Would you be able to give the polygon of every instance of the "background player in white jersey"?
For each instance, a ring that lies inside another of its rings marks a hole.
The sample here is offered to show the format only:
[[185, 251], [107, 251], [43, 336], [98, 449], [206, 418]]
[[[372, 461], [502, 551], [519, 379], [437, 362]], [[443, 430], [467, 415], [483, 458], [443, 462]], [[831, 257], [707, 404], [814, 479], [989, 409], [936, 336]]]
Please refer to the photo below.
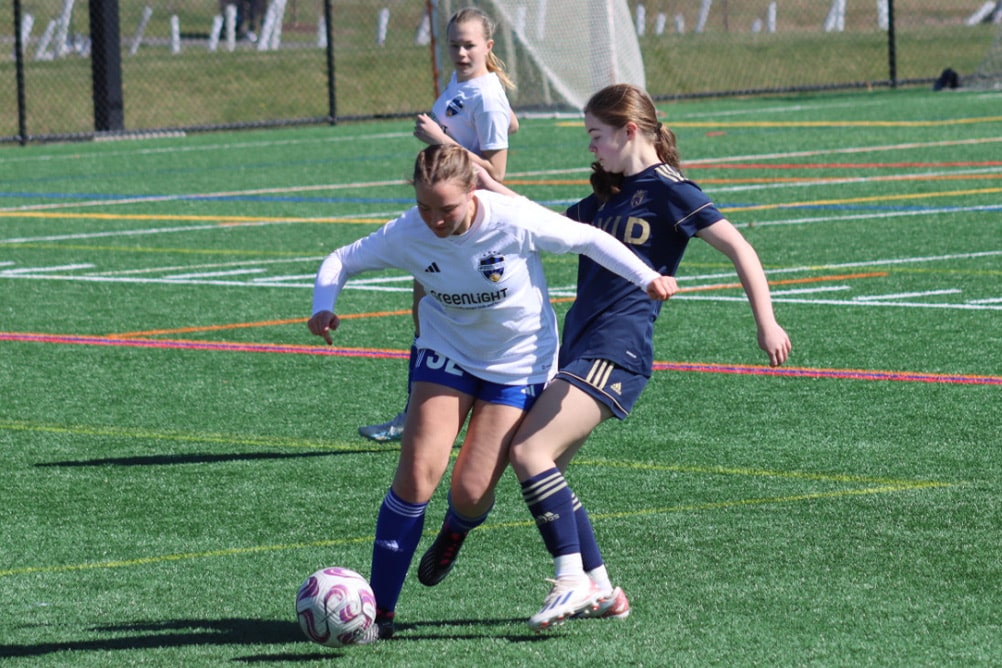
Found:
[[[434, 103], [431, 114], [418, 114], [413, 134], [426, 144], [457, 144], [469, 150], [474, 161], [496, 180], [502, 181], [507, 171], [508, 135], [517, 131], [518, 124], [506, 94], [514, 85], [505, 72], [504, 65], [493, 51], [494, 22], [481, 10], [469, 6], [454, 13], [447, 26], [448, 50], [454, 65], [454, 71], [446, 88]], [[399, 440], [402, 434], [406, 408], [389, 421], [359, 428], [360, 436], [379, 441]], [[415, 282], [411, 312], [417, 329], [419, 325], [416, 308], [423, 295], [419, 284]], [[414, 351], [413, 346], [409, 366], [414, 366]]]
[[[650, 377], [653, 360], [653, 326], [662, 305], [583, 256], [579, 260], [577, 299], [565, 317], [558, 373], [525, 418], [511, 444], [510, 459], [533, 517], [547, 519], [536, 524], [554, 560], [556, 578], [541, 610], [528, 621], [531, 627], [540, 631], [573, 616], [626, 617], [631, 607], [622, 589], [611, 584], [586, 512], [561, 473], [597, 425], [610, 417], [625, 419]], [[637, 86], [611, 85], [592, 96], [585, 109], [585, 123], [595, 160], [591, 179], [594, 193], [568, 209], [568, 217], [607, 230], [660, 274], [674, 275], [691, 236], [699, 237], [727, 256], [734, 266], [751, 305], [757, 328], [758, 343], [773, 366], [783, 364], [791, 351], [790, 339], [774, 317], [767, 281], [756, 251], [695, 184], [681, 176], [674, 134], [660, 123], [652, 99]], [[418, 572], [424, 584], [435, 585], [449, 572], [468, 530], [477, 524], [463, 519], [468, 510], [456, 504], [446, 519], [435, 542], [422, 558]], [[454, 477], [453, 490], [463, 483]]]
[[410, 272], [427, 292], [420, 309], [421, 326], [411, 399], [396, 473], [378, 514], [370, 583], [376, 596], [379, 637], [392, 636], [396, 604], [423, 527], [425, 508], [448, 465], [453, 444], [469, 415], [469, 424], [453, 473], [464, 481], [461, 498], [475, 513], [486, 514], [493, 504], [493, 487], [508, 464], [507, 447], [516, 427], [553, 373], [557, 347], [557, 323], [550, 303], [540, 253], [584, 253], [657, 299], [667, 299], [677, 287], [673, 280], [650, 268], [604, 231], [575, 223], [528, 200], [475, 190], [477, 175], [468, 152], [457, 145], [433, 145], [418, 153], [413, 176], [417, 206], [368, 236], [329, 254], [316, 276], [310, 331], [331, 343], [331, 334], [341, 323], [334, 310], [337, 297], [348, 278], [360, 272], [395, 267]]

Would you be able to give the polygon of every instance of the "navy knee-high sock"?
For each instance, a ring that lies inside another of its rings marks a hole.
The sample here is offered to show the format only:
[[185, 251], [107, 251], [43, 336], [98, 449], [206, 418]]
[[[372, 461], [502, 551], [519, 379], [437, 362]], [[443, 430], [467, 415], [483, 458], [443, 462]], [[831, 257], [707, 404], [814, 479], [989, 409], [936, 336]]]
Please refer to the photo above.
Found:
[[448, 495], [448, 509], [443, 524], [443, 529], [458, 533], [465, 534], [484, 523], [493, 508], [493, 504], [487, 511], [476, 517], [469, 517], [459, 514], [456, 510], [453, 504], [451, 490]]
[[574, 511], [578, 537], [584, 570], [588, 572], [604, 564], [601, 554], [588, 513], [575, 495], [573, 495]]
[[427, 503], [417, 504], [409, 503], [401, 499], [390, 489], [385, 496], [378, 515], [375, 542], [373, 547], [372, 566], [370, 581], [379, 610], [389, 612], [394, 611], [413, 556], [421, 537]]
[[578, 535], [574, 509], [574, 496], [559, 470], [555, 467], [521, 482], [523, 498], [534, 518], [538, 529], [549, 552], [555, 558], [565, 555], [577, 553], [581, 550]]

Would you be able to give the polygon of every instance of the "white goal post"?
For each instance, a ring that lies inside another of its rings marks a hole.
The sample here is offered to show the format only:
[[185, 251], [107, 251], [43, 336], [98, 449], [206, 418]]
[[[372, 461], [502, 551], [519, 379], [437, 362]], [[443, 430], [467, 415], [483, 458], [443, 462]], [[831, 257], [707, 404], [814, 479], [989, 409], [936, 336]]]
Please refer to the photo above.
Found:
[[[645, 76], [643, 62], [633, 17], [626, 0], [487, 0], [476, 4], [497, 23], [494, 51], [505, 62], [507, 71], [517, 85], [517, 90], [508, 94], [514, 106], [520, 109], [564, 109], [581, 110], [592, 94], [603, 87], [613, 83], [631, 83], [645, 87]], [[436, 4], [435, 39], [438, 49], [438, 70], [442, 88], [452, 71], [447, 52], [446, 24], [454, 11], [471, 3], [462, 1], [440, 0]]]

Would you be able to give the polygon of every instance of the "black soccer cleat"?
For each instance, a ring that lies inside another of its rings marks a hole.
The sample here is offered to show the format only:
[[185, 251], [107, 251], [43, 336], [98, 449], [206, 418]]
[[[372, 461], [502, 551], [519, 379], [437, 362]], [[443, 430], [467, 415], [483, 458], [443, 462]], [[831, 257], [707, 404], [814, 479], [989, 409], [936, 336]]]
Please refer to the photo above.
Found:
[[394, 634], [395, 630], [394, 619], [395, 613], [391, 611], [387, 611], [377, 608], [375, 623], [378, 630], [378, 639], [383, 640], [390, 639]]
[[467, 534], [450, 530], [447, 526], [444, 526], [434, 542], [423, 555], [419, 565], [418, 574], [419, 581], [426, 586], [434, 586], [441, 582], [449, 573], [453, 567], [458, 554]]

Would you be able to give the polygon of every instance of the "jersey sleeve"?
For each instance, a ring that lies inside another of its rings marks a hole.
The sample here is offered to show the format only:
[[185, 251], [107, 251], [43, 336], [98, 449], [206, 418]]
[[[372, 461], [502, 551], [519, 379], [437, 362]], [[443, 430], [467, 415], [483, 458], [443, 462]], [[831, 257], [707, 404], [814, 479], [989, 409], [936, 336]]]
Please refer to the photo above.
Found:
[[509, 145], [509, 130], [511, 119], [511, 108], [504, 89], [498, 77], [492, 74], [485, 78], [483, 84], [479, 89], [478, 108], [473, 117], [479, 141], [481, 151], [488, 150], [500, 150], [507, 149]]
[[502, 150], [508, 148], [508, 130], [510, 122], [510, 111], [502, 110], [491, 110], [485, 109], [480, 113], [476, 115], [475, 120], [481, 151], [488, 150]]
[[387, 224], [365, 237], [332, 252], [322, 263], [315, 278], [312, 314], [322, 311], [334, 311], [338, 295], [350, 277], [362, 272], [395, 267], [393, 247], [394, 228], [399, 223], [399, 219]]
[[668, 192], [668, 196], [663, 199], [664, 214], [667, 219], [674, 221], [674, 227], [677, 232], [689, 237], [695, 236], [699, 231], [719, 221], [724, 217], [705, 193], [694, 183], [690, 181], [683, 181], [673, 185]]
[[526, 200], [526, 205], [530, 210], [527, 220], [539, 221], [532, 227], [536, 245], [542, 250], [557, 254], [573, 252], [587, 256], [607, 269], [621, 276], [643, 289], [660, 274], [644, 262], [613, 236], [591, 225], [573, 221], [544, 207]]

